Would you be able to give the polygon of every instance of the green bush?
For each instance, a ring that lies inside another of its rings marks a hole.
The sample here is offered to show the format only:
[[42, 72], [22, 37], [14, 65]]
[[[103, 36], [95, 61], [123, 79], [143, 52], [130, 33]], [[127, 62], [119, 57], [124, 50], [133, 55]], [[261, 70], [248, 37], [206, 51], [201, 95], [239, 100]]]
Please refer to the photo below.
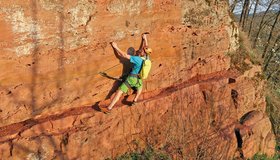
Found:
[[168, 155], [156, 150], [151, 147], [147, 147], [144, 151], [140, 152], [134, 151], [136, 152], [126, 153], [114, 159], [119, 160], [171, 160], [171, 159]]
[[264, 154], [255, 154], [251, 160], [279, 160], [280, 159], [280, 155], [278, 154], [277, 154], [274, 156], [270, 158], [266, 156], [268, 155]]

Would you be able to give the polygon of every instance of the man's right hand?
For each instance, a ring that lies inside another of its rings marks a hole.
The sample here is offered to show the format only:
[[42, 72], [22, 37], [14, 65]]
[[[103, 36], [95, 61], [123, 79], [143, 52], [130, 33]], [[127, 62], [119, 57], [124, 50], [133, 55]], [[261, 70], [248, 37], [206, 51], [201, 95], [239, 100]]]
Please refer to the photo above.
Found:
[[115, 42], [111, 42], [112, 47], [115, 48], [117, 47], [117, 44]]

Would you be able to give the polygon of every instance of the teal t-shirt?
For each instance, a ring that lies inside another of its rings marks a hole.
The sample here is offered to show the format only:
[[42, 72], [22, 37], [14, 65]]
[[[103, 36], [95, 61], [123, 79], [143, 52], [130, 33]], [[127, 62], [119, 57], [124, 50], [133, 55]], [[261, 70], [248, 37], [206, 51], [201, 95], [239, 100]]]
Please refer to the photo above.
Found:
[[137, 56], [130, 56], [130, 61], [133, 65], [133, 66], [132, 70], [130, 74], [139, 74], [140, 71], [142, 66], [143, 60], [141, 57]]

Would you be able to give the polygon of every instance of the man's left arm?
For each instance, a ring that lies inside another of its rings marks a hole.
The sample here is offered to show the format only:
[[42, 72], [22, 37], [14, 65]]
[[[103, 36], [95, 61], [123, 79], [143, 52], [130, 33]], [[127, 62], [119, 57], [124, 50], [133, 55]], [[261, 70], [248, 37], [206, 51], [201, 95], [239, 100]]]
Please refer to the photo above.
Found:
[[143, 34], [142, 37], [144, 41], [144, 47], [148, 47], [148, 43], [147, 36], [146, 34]]
[[142, 51], [145, 47], [149, 47], [148, 46], [147, 36], [145, 36], [149, 33], [143, 33], [141, 37], [141, 43], [139, 47], [139, 51]]

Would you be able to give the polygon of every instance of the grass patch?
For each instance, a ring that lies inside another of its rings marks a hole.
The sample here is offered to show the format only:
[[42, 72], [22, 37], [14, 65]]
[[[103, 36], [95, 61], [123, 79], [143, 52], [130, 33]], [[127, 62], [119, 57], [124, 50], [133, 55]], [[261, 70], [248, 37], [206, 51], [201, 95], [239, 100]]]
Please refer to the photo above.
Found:
[[278, 154], [274, 155], [273, 157], [269, 157], [265, 154], [261, 154], [257, 153], [259, 154], [255, 154], [251, 160], [279, 160], [280, 159], [280, 155]]
[[[237, 69], [243, 73], [248, 70], [251, 69], [252, 66], [250, 65], [261, 65], [262, 63], [261, 55], [259, 54], [257, 50], [253, 50], [251, 46], [251, 43], [247, 37], [245, 33], [240, 31], [239, 38], [239, 47], [236, 52], [230, 52], [225, 55], [227, 55], [231, 57], [231, 63], [232, 67]], [[245, 61], [247, 60], [246, 59], [250, 61], [249, 63]]]
[[267, 104], [266, 111], [269, 117], [272, 124], [273, 130], [276, 136], [276, 139], [279, 147], [280, 139], [280, 107], [280, 103], [279, 96], [278, 94], [273, 92], [274, 91], [269, 91], [271, 92], [267, 93], [266, 100]]
[[257, 50], [252, 48], [251, 46], [252, 46], [250, 41], [248, 37], [247, 38], [247, 33], [243, 32], [240, 31], [239, 38], [240, 49], [247, 57], [248, 58], [249, 58], [252, 63], [256, 65], [260, 65], [264, 62], [263, 61], [261, 57], [260, 51]]
[[[272, 127], [274, 132], [276, 136], [276, 154], [273, 158], [275, 159], [263, 159], [266, 160], [279, 160], [280, 158], [280, 94], [269, 82], [267, 86], [266, 101], [266, 112], [269, 117], [272, 124]], [[258, 158], [257, 160], [259, 160]], [[275, 157], [277, 158], [274, 158]]]
[[[171, 160], [171, 158], [166, 154], [168, 153], [164, 153], [151, 147], [147, 147], [146, 149], [141, 152], [135, 151], [136, 152], [126, 153], [114, 159], [115, 160]], [[106, 160], [110, 160], [112, 159], [108, 159]]]
[[243, 73], [248, 70], [252, 68], [250, 65], [251, 64], [245, 63], [245, 59], [248, 58], [247, 54], [241, 50], [240, 51], [240, 47], [236, 52], [230, 52], [225, 55], [229, 56], [231, 59], [231, 68], [235, 68], [241, 72]]

